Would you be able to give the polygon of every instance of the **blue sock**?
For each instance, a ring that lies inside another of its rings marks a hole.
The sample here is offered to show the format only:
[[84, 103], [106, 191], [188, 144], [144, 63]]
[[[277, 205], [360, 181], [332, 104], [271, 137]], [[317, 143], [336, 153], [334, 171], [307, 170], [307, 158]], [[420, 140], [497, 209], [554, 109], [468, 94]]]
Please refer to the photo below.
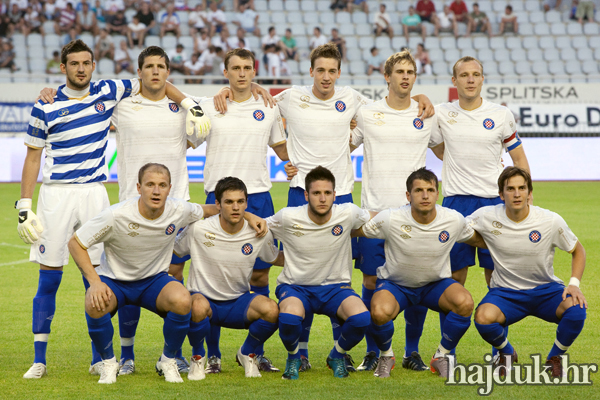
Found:
[[39, 278], [38, 289], [33, 301], [32, 324], [32, 331], [34, 335], [34, 347], [35, 353], [34, 362], [46, 364], [46, 353], [48, 336], [51, 331], [50, 327], [55, 313], [56, 305], [56, 294], [61, 282], [63, 272], [58, 270], [39, 270]]
[[346, 351], [346, 352], [350, 350], [360, 342], [364, 336], [371, 322], [370, 312], [366, 311], [359, 314], [353, 315], [346, 320], [342, 326], [340, 335], [338, 338], [336, 347], [335, 345], [330, 353], [330, 357], [335, 358], [339, 358], [343, 357], [343, 353], [339, 352], [337, 348]]
[[[497, 348], [492, 346], [492, 356], [496, 356], [498, 353], [499, 352]], [[507, 325], [503, 327], [504, 329], [504, 334], [507, 339], [508, 334], [509, 326]]]
[[427, 307], [420, 305], [413, 305], [408, 307], [404, 310], [405, 326], [405, 353], [408, 357], [414, 352], [419, 352], [419, 343], [428, 309]]
[[194, 356], [198, 355], [203, 357], [205, 356], [204, 343], [205, 337], [209, 334], [210, 330], [210, 321], [207, 316], [203, 321], [197, 322], [190, 321], [190, 327], [188, 332], [188, 336], [189, 342], [192, 347], [192, 353]]
[[311, 329], [314, 317], [314, 313], [308, 313], [302, 322], [302, 325], [299, 342], [300, 346], [299, 353], [302, 357], [308, 358], [308, 343]]
[[[443, 338], [444, 325], [446, 320], [446, 314], [442, 313], [444, 312], [439, 312], [440, 330], [440, 332]], [[455, 347], [451, 349], [450, 353], [451, 355], [455, 355], [456, 349]]]
[[92, 340], [91, 344], [92, 352], [92, 360], [91, 365], [93, 365], [97, 363], [102, 361], [102, 358], [99, 353], [96, 349], [94, 344]]
[[[180, 347], [176, 353], [175, 357], [179, 358], [183, 358], [182, 354], [182, 350]], [[183, 278], [180, 280], [177, 279], [178, 283], [179, 282], [183, 285], [185, 286], [184, 282], [184, 278]], [[182, 230], [181, 228], [180, 231]]]
[[586, 317], [586, 309], [582, 308], [578, 305], [569, 307], [563, 314], [557, 328], [555, 342], [548, 356], [548, 359], [555, 356], [564, 354], [573, 343], [580, 333], [583, 328]]
[[111, 319], [111, 315], [108, 313], [101, 317], [96, 319], [91, 317], [86, 312], [86, 318], [90, 337], [103, 360], [114, 358], [114, 354], [112, 341], [114, 334], [114, 330]]
[[450, 350], [454, 349], [471, 324], [471, 316], [465, 317], [459, 315], [451, 311], [446, 315], [446, 319], [443, 327], [441, 344], [445, 349]]
[[394, 332], [394, 326], [393, 321], [389, 321], [382, 325], [376, 325], [371, 321], [369, 329], [378, 347], [382, 351], [386, 351], [390, 349], [392, 344], [392, 339]]
[[[255, 292], [268, 298], [269, 298], [270, 293], [269, 286], [257, 286], [251, 285], [251, 291]], [[259, 345], [259, 346], [255, 348], [252, 352], [258, 355], [263, 355], [264, 353], [264, 342]], [[244, 354], [246, 353], [241, 353]]]
[[498, 352], [497, 348], [503, 345], [505, 346], [499, 351], [504, 354], [513, 354], [514, 350], [513, 346], [508, 341], [506, 335], [506, 331], [504, 327], [499, 323], [495, 323], [483, 325], [475, 322], [476, 328], [483, 339], [490, 344], [496, 349], [496, 353]]
[[[283, 344], [288, 352], [292, 352], [296, 350], [298, 346], [303, 326], [302, 317], [287, 313], [279, 313], [279, 334]], [[289, 354], [288, 358], [292, 359], [301, 357], [300, 350], [295, 354]]]
[[191, 312], [184, 315], [180, 315], [173, 312], [168, 312], [166, 318], [164, 319], [163, 332], [165, 343], [164, 341], [163, 354], [170, 359], [176, 357], [177, 351], [180, 350], [187, 334], [190, 326]]
[[128, 305], [118, 309], [119, 329], [119, 333], [121, 340], [121, 359], [130, 359], [135, 360], [134, 351], [134, 340], [138, 323], [141, 313], [141, 308], [137, 306]]
[[220, 359], [221, 357], [221, 353], [219, 345], [221, 331], [221, 327], [216, 325], [210, 325], [209, 333], [206, 337], [207, 353], [209, 357], [215, 356]]
[[338, 340], [338, 339], [341, 334], [342, 328], [342, 324], [340, 324], [340, 321], [336, 318], [338, 317], [330, 317], [330, 321], [332, 328], [332, 334], [334, 342]]
[[[242, 355], [248, 355], [252, 353], [260, 355], [264, 354], [263, 347], [264, 343], [274, 334], [278, 327], [278, 324], [269, 322], [263, 319], [259, 319], [251, 323], [247, 337], [241, 348]], [[261, 354], [257, 352], [261, 350]]]
[[[367, 347], [366, 352], [374, 352], [379, 357], [379, 349], [376, 344], [374, 339], [369, 329], [367, 329], [365, 336]], [[375, 290], [367, 289], [363, 284], [362, 289], [362, 298], [363, 302], [368, 310], [370, 311], [371, 305], [371, 301]]]

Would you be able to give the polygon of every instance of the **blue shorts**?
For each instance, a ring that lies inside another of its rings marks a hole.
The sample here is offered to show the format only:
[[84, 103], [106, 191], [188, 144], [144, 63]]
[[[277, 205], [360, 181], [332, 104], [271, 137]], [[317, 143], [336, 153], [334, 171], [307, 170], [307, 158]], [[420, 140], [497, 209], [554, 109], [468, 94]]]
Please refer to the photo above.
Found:
[[296, 297], [302, 301], [305, 311], [305, 315], [313, 314], [315, 313], [329, 316], [331, 318], [337, 318], [337, 311], [344, 300], [349, 297], [354, 296], [359, 297], [348, 282], [347, 283], [334, 284], [317, 286], [306, 286], [283, 284], [277, 286], [275, 293], [280, 302], [289, 297]]
[[164, 287], [171, 282], [179, 282], [166, 272], [162, 272], [157, 275], [136, 281], [121, 281], [104, 276], [100, 276], [101, 281], [105, 283], [112, 290], [116, 297], [118, 303], [117, 308], [119, 309], [127, 305], [134, 305], [142, 307], [151, 311], [157, 314], [156, 304], [157, 298]]
[[360, 256], [356, 261], [355, 266], [356, 269], [360, 269], [363, 274], [367, 275], [376, 276], [377, 269], [385, 264], [385, 253], [384, 248], [385, 240], [381, 239], [373, 239], [361, 237], [358, 240], [358, 248]]
[[400, 307], [400, 312], [412, 305], [423, 305], [432, 310], [439, 312], [443, 312], [439, 306], [439, 299], [446, 289], [451, 285], [458, 282], [450, 278], [443, 278], [443, 279], [418, 288], [410, 288], [398, 285], [388, 280], [384, 280], [378, 279], [376, 285], [375, 293], [382, 290], [387, 290], [395, 297]]
[[[452, 272], [462, 269], [466, 267], [475, 265], [475, 254], [477, 250], [480, 267], [491, 270], [494, 269], [493, 261], [491, 257], [488, 249], [479, 249], [464, 243], [455, 243], [450, 253], [451, 266]], [[500, 197], [492, 198], [485, 198], [469, 195], [459, 195], [455, 196], [450, 196], [443, 199], [442, 206], [455, 210], [464, 216], [468, 216], [481, 207], [495, 205], [503, 203]]]
[[559, 323], [559, 319], [556, 315], [556, 310], [563, 301], [562, 296], [565, 286], [557, 282], [552, 282], [527, 290], [518, 290], [506, 288], [493, 288], [489, 290], [478, 306], [488, 303], [496, 305], [506, 317], [506, 325], [510, 325], [519, 321], [528, 316], [534, 316], [539, 318], [548, 322]]
[[[253, 299], [260, 294], [253, 292], [248, 292], [233, 300], [221, 301], [213, 300], [205, 296], [209, 303], [212, 311], [212, 316], [210, 320], [211, 325], [214, 325], [234, 329], [247, 329], [251, 323], [247, 318], [248, 310]], [[199, 292], [191, 292], [192, 295]]]
[[[272, 198], [269, 192], [261, 192], [248, 195], [248, 202], [246, 211], [256, 215], [262, 218], [266, 218], [274, 215], [274, 207]], [[257, 258], [253, 268], [257, 270], [269, 269], [272, 265]], [[215, 196], [214, 192], [209, 192], [206, 199], [206, 204], [215, 204]]]

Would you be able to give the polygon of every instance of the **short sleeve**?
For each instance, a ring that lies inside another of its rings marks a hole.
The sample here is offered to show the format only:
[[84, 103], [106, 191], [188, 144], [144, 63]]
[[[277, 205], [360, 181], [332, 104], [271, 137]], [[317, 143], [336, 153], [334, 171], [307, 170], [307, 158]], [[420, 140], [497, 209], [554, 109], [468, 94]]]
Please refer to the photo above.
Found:
[[274, 215], [270, 217], [266, 218], [267, 225], [274, 238], [278, 238], [281, 239], [284, 231], [283, 226], [283, 210], [281, 210]]
[[181, 258], [190, 254], [191, 242], [193, 238], [193, 234], [195, 225], [192, 224], [185, 227], [183, 231], [177, 235], [174, 246], [173, 252], [180, 258]]
[[292, 89], [286, 89], [278, 94], [274, 97], [280, 112], [281, 116], [284, 118], [286, 118], [287, 113], [289, 105], [290, 97], [291, 97]]
[[353, 115], [355, 118], [358, 112], [361, 107], [368, 104], [373, 103], [373, 100], [367, 98], [359, 92], [354, 89], [349, 89], [351, 90], [354, 101], [354, 108], [353, 112], [355, 113]]
[[481, 213], [481, 209], [474, 212], [465, 218], [466, 221], [472, 229], [479, 232], [483, 227], [483, 222]]
[[44, 148], [48, 134], [47, 129], [47, 118], [41, 102], [36, 102], [31, 112], [27, 133], [25, 140], [25, 144], [30, 147], [37, 148]]
[[367, 238], [371, 238], [386, 239], [388, 235], [391, 215], [391, 209], [387, 209], [379, 213], [373, 218], [369, 221], [363, 226], [363, 233]]
[[258, 255], [261, 260], [265, 262], [270, 263], [274, 262], [277, 258], [279, 254], [279, 250], [274, 243], [273, 233], [269, 231], [264, 239], [264, 243]]
[[457, 242], [463, 242], [469, 240], [474, 235], [475, 231], [466, 218], [459, 214], [457, 217], [459, 221], [458, 225], [460, 230], [459, 235], [457, 239]]
[[352, 203], [350, 203], [350, 206], [352, 214], [352, 229], [358, 229], [370, 220], [370, 213], [367, 209], [363, 209]]
[[431, 132], [429, 142], [427, 147], [432, 148], [440, 144], [435, 142], [438, 140], [440, 139], [434, 140], [433, 137], [433, 133], [432, 133], [434, 129], [439, 129], [438, 121], [438, 117], [437, 113], [427, 119], [426, 120], [427, 123], [431, 124]]
[[108, 241], [112, 235], [114, 224], [114, 216], [111, 208], [107, 208], [95, 217], [88, 221], [75, 232], [76, 238], [80, 245], [87, 249], [97, 243]]
[[182, 200], [183, 203], [186, 210], [186, 216], [183, 221], [183, 225], [188, 225], [192, 223], [202, 219], [204, 216], [204, 212], [202, 207], [200, 204], [187, 202]]
[[502, 128], [502, 135], [503, 145], [507, 152], [514, 150], [522, 144], [521, 140], [517, 133], [516, 124], [513, 113], [507, 107], [506, 110], [505, 121]]
[[578, 239], [574, 233], [570, 229], [562, 217], [557, 214], [554, 214], [553, 226], [552, 229], [553, 241], [553, 245], [564, 251], [571, 253], [575, 249]]
[[[441, 129], [437, 117], [436, 118], [433, 122], [434, 122], [432, 125], [430, 138], [429, 147], [434, 147], [444, 142], [444, 141]], [[435, 107], [435, 115], [439, 115], [441, 111], [439, 107]]]
[[277, 106], [273, 108], [274, 114], [274, 120], [271, 128], [271, 132], [268, 144], [271, 148], [272, 147], [279, 145], [286, 141], [285, 132], [282, 119], [281, 114]]
[[356, 128], [352, 131], [352, 145], [356, 147], [360, 146], [363, 142], [365, 129], [365, 122], [364, 120], [363, 113], [359, 111], [357, 115], [357, 124]]

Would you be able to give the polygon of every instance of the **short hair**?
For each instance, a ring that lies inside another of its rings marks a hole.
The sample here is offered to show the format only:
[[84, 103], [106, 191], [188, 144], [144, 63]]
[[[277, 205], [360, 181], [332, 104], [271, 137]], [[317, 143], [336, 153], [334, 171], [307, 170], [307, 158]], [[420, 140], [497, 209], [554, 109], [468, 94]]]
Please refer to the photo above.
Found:
[[423, 167], [411, 173], [407, 179], [406, 183], [407, 191], [410, 193], [412, 190], [414, 180], [421, 180], [434, 183], [437, 191], [438, 189], [438, 179], [436, 175], [432, 171]]
[[222, 199], [223, 194], [227, 191], [243, 191], [246, 201], [248, 197], [247, 188], [243, 181], [236, 177], [229, 176], [223, 178], [218, 181], [215, 190], [215, 199], [220, 203]]
[[169, 58], [167, 54], [161, 47], [157, 46], [149, 46], [140, 53], [138, 57], [138, 66], [141, 71], [146, 58], [152, 56], [158, 56], [164, 58], [167, 69], [168, 71], [170, 68], [170, 62]]
[[509, 166], [503, 170], [498, 179], [498, 188], [500, 193], [502, 193], [505, 186], [510, 178], [518, 175], [523, 177], [527, 184], [528, 189], [530, 193], [533, 191], [533, 186], [531, 176], [529, 172], [524, 169], [517, 167], [513, 166]]
[[224, 63], [225, 69], [228, 69], [228, 65], [230, 60], [233, 56], [236, 56], [244, 60], [250, 59], [252, 62], [252, 68], [254, 69], [255, 62], [255, 58], [253, 53], [250, 51], [246, 49], [241, 48], [237, 48], [231, 50], [227, 52], [224, 58]]
[[149, 171], [167, 174], [169, 183], [170, 185], [171, 181], [171, 174], [169, 170], [165, 165], [158, 163], [147, 163], [140, 168], [138, 175], [138, 182], [141, 186], [144, 174], [148, 171]]
[[380, 7], [382, 7], [386, 8], [386, 6], [383, 2], [382, 4], [381, 2]]
[[372, 51], [378, 50], [378, 48], [374, 46], [370, 49], [371, 54], [372, 53], [374, 52]]
[[286, 28], [286, 32], [288, 32], [292, 33], [292, 30], [290, 28]]
[[70, 42], [63, 47], [61, 53], [61, 63], [66, 65], [68, 55], [73, 53], [86, 52], [90, 53], [93, 63], [94, 59], [94, 55], [93, 52], [87, 44], [80, 39], [77, 39]]
[[275, 27], [274, 26], [270, 26], [268, 29], [269, 34], [270, 32], [275, 30]]
[[476, 1], [475, 4], [474, 2], [472, 6], [475, 7], [475, 6], [479, 7], [479, 5]]
[[466, 62], [474, 61], [478, 63], [480, 65], [482, 74], [483, 76], [483, 66], [481, 62], [481, 61], [474, 57], [470, 56], [465, 56], [461, 58], [454, 64], [452, 71], [453, 73], [453, 77], [456, 78], [457, 69], [459, 65], [460, 64]]
[[510, 5], [507, 5], [505, 8], [505, 9], [509, 9], [511, 12], [513, 9], [514, 8]]
[[335, 191], [335, 177], [332, 172], [328, 169], [319, 165], [313, 169], [306, 175], [305, 180], [305, 188], [307, 192], [309, 192], [311, 184], [316, 181], [322, 180], [331, 182]]
[[394, 67], [398, 62], [405, 61], [409, 62], [415, 70], [415, 74], [417, 69], [415, 60], [409, 51], [401, 51], [392, 55], [387, 59], [385, 63], [384, 70], [385, 75], [390, 76], [392, 75]]
[[338, 61], [338, 70], [341, 66], [341, 61], [342, 57], [338, 48], [334, 43], [329, 43], [319, 46], [312, 50], [310, 56], [311, 64], [311, 68], [314, 68], [315, 63], [318, 58], [329, 58], [334, 59]]

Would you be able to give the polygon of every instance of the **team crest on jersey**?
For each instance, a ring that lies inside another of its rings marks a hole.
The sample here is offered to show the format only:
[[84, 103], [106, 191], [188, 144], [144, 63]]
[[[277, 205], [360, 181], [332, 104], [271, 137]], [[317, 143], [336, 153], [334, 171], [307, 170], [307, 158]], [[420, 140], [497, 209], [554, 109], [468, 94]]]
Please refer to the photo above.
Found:
[[449, 240], [450, 236], [448, 232], [447, 231], [443, 231], [439, 234], [438, 238], [441, 243], [445, 243]]
[[384, 114], [385, 113], [377, 112], [373, 114], [373, 117], [376, 119], [382, 119], [384, 118]]
[[97, 101], [99, 102], [95, 103], [94, 108], [99, 114], [103, 114], [106, 110], [106, 106], [105, 105], [102, 101]]
[[175, 103], [169, 103], [169, 108], [172, 112], [176, 113], [179, 112], [179, 105]]
[[337, 225], [333, 227], [331, 233], [332, 231], [332, 235], [336, 236], [340, 236], [343, 232], [343, 228], [342, 225]]
[[58, 115], [62, 117], [67, 115], [69, 114], [69, 110], [67, 108], [63, 108], [58, 111]]
[[261, 110], [255, 110], [253, 114], [254, 119], [258, 121], [263, 121], [265, 116], [263, 111]]
[[534, 230], [530, 232], [529, 236], [529, 240], [533, 243], [537, 243], [541, 240], [541, 236], [542, 237], [540, 232], [536, 230]]
[[410, 225], [403, 225], [402, 224], [401, 229], [404, 231], [408, 233], [409, 232], [411, 232], [412, 228]]
[[134, 224], [133, 222], [128, 225], [129, 229], [134, 230], [138, 229], [139, 228], [139, 224], [135, 223]]
[[174, 224], [170, 224], [166, 229], [165, 231], [166, 235], [170, 235], [174, 233], [176, 229], [176, 226]]
[[253, 246], [249, 243], [247, 243], [243, 245], [241, 250], [244, 255], [250, 255], [253, 251]]
[[39, 246], [39, 249], [40, 253], [43, 253], [41, 254], [45, 253], [45, 247], [43, 244]]
[[338, 112], [344, 112], [346, 110], [346, 106], [344, 102], [342, 101], [338, 101], [335, 103], [335, 107]]
[[498, 221], [494, 221], [493, 220], [492, 225], [494, 228], [498, 228], [499, 229], [503, 227], [502, 223], [501, 223]]
[[306, 95], [304, 95], [300, 97], [300, 100], [304, 102], [310, 102], [310, 97]]
[[206, 232], [205, 235], [206, 238], [210, 240], [215, 240], [216, 236], [214, 233], [210, 232]]
[[448, 116], [452, 118], [456, 118], [458, 116], [458, 112], [452, 111], [451, 110], [448, 114]]
[[420, 130], [422, 129], [424, 125], [422, 120], [418, 118], [416, 118], [413, 120], [413, 124], [416, 129]]
[[494, 128], [495, 124], [493, 120], [489, 118], [486, 118], [483, 122], [483, 127], [488, 130], [490, 130]]

